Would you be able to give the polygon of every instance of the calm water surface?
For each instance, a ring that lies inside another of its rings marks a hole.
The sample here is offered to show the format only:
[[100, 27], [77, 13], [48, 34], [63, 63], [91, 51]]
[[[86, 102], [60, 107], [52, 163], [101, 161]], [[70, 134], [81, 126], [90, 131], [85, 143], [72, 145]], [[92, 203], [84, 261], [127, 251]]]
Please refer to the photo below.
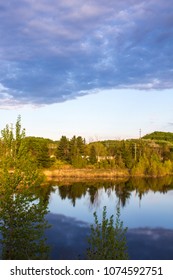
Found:
[[50, 212], [47, 217], [49, 222], [52, 226], [48, 233], [48, 240], [52, 248], [52, 253], [51, 258], [73, 259], [78, 258], [84, 258], [84, 252], [87, 246], [86, 237], [89, 232], [89, 227], [93, 220], [93, 212], [96, 211], [100, 220], [102, 215], [103, 206], [107, 206], [107, 212], [108, 216], [115, 214], [116, 205], [119, 204], [121, 209], [121, 219], [128, 228], [127, 238], [128, 242], [130, 259], [173, 259], [173, 178], [160, 178], [158, 179], [134, 179], [126, 181], [82, 183], [80, 182], [64, 184], [60, 183], [54, 183], [49, 198], [49, 203], [48, 207]]
[[[173, 214], [173, 190], [169, 190], [167, 193], [155, 192], [150, 190], [140, 199], [135, 191], [131, 191], [130, 196], [126, 201], [125, 206], [120, 203], [121, 207], [121, 218], [124, 222], [124, 225], [128, 226], [128, 228], [141, 227], [158, 227], [169, 228], [173, 229], [173, 216], [170, 214]], [[75, 198], [75, 199], [68, 197], [62, 199], [60, 195], [59, 187], [55, 187], [55, 192], [51, 194], [50, 200], [49, 207], [50, 212], [56, 214], [62, 214], [67, 216], [72, 217], [80, 221], [91, 223], [93, 222], [93, 212], [96, 211], [101, 219], [101, 215], [104, 205], [108, 206], [107, 207], [108, 217], [116, 212], [115, 211], [116, 205], [119, 201], [114, 190], [101, 188], [96, 191], [96, 196], [95, 200], [91, 202], [90, 194], [89, 196], [88, 191], [86, 187], [86, 194], [81, 196], [80, 198]], [[73, 185], [69, 187], [73, 190]]]
[[[108, 181], [92, 182], [60, 182], [52, 183], [46, 186], [34, 189], [29, 188], [15, 193], [13, 189], [1, 193], [0, 222], [0, 256], [4, 259], [85, 259], [88, 246], [87, 239], [90, 233], [90, 226], [94, 221], [93, 214], [96, 210], [99, 219], [101, 222], [103, 207], [107, 205], [107, 216], [116, 215], [116, 208], [117, 204], [120, 206], [121, 218], [125, 227], [128, 227], [127, 236], [127, 242], [129, 255], [130, 259], [173, 259], [173, 177], [167, 177], [156, 179], [119, 179], [113, 182]], [[44, 232], [46, 236], [44, 240]]]

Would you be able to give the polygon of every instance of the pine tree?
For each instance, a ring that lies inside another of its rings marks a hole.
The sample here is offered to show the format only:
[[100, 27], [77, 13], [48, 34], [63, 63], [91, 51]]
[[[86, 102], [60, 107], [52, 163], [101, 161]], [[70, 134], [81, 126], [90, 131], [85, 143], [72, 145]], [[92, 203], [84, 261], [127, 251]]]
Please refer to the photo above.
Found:
[[89, 158], [91, 164], [95, 164], [97, 162], [97, 158], [95, 146], [93, 144], [90, 149], [90, 153]]
[[59, 142], [59, 144], [57, 148], [56, 155], [57, 158], [63, 161], [65, 161], [69, 162], [70, 160], [70, 153], [69, 140], [66, 136], [62, 136]]

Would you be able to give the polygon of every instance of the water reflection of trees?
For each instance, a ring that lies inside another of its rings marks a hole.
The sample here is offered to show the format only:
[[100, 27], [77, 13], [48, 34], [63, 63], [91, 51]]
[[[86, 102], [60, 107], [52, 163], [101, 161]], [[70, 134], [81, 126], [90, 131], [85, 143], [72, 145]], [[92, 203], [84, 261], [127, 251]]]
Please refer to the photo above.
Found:
[[129, 180], [129, 183], [136, 192], [136, 193], [141, 201], [143, 195], [148, 193], [150, 191], [154, 192], [167, 193], [168, 191], [173, 189], [173, 177], [167, 176], [169, 177], [151, 178], [131, 178], [133, 179]]
[[122, 206], [124, 206], [131, 195], [131, 189], [128, 188], [124, 183], [106, 182], [98, 182], [90, 183], [76, 182], [78, 183], [74, 183], [71, 185], [65, 186], [63, 185], [58, 187], [61, 199], [70, 199], [74, 207], [76, 203], [76, 199], [79, 199], [86, 196], [88, 194], [89, 198], [90, 205], [98, 205], [101, 193], [101, 191], [103, 188], [106, 194], [107, 192], [108, 197], [113, 193], [115, 193], [118, 198], [119, 202]]
[[90, 186], [89, 188], [88, 186], [88, 193], [90, 201], [91, 204], [94, 205], [98, 203], [99, 199], [99, 195], [98, 188], [94, 186]]
[[[44, 232], [48, 225], [45, 218], [49, 201], [50, 195], [55, 189], [51, 185], [42, 187], [21, 188], [17, 189], [9, 185], [0, 188], [0, 222], [2, 258], [5, 259], [44, 259], [48, 258], [49, 250], [44, 236]], [[58, 187], [59, 193], [61, 199], [67, 199], [71, 201], [74, 207], [76, 204], [76, 200], [88, 196], [90, 205], [96, 207], [102, 198], [102, 194], [106, 193], [108, 197], [115, 196], [118, 200], [119, 204], [123, 207], [125, 206], [130, 198], [131, 193], [135, 191], [139, 198], [142, 199], [143, 195], [150, 191], [164, 193], [170, 190], [173, 190], [173, 178], [169, 177], [162, 178], [131, 178], [130, 180], [105, 182], [77, 182], [70, 185], [65, 184]], [[115, 199], [115, 203], [117, 203], [117, 199]], [[12, 179], [19, 177], [17, 176]]]
[[59, 194], [62, 200], [64, 199], [68, 199], [71, 200], [73, 206], [75, 206], [76, 202], [76, 200], [86, 196], [87, 195], [89, 196], [90, 204], [97, 204], [97, 202], [99, 198], [99, 193], [98, 191], [103, 188], [106, 190], [109, 188], [111, 183], [105, 182], [97, 182], [91, 183], [87, 182], [77, 182], [70, 185], [63, 185], [59, 186], [58, 191], [59, 189]]
[[132, 192], [135, 191], [141, 201], [144, 194], [148, 193], [150, 191], [156, 192], [165, 193], [173, 188], [173, 177], [149, 178], [140, 178], [132, 178], [128, 180], [127, 179], [119, 181], [103, 182], [92, 182], [94, 183], [86, 182], [77, 182], [70, 185], [63, 185], [59, 186], [59, 194], [62, 199], [70, 199], [74, 207], [76, 203], [76, 200], [86, 196], [89, 196], [90, 205], [97, 205], [101, 195], [101, 189], [104, 189], [105, 193], [107, 193], [108, 197], [115, 194], [118, 199], [119, 204], [124, 207], [130, 198]]
[[80, 183], [73, 183], [73, 185], [67, 186], [63, 185], [59, 187], [59, 194], [62, 200], [67, 198], [71, 200], [73, 206], [75, 206], [76, 203], [76, 199], [81, 198], [81, 197], [86, 195], [87, 189], [85, 185], [84, 183], [84, 185]]

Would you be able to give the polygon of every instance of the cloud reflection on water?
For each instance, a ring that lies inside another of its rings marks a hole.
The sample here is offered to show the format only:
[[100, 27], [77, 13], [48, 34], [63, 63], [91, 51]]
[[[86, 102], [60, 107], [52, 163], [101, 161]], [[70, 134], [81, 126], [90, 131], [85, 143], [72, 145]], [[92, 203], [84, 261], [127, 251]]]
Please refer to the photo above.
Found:
[[[52, 226], [47, 232], [48, 242], [51, 248], [51, 259], [83, 259], [85, 258], [84, 254], [86, 250], [87, 246], [87, 236], [90, 231], [90, 224], [77, 220], [73, 218], [62, 215], [49, 213], [47, 216], [48, 221]], [[127, 240], [129, 251], [130, 259], [148, 259], [155, 260], [163, 259], [167, 260], [169, 259], [173, 259], [173, 230], [169, 229], [161, 228], [152, 228], [147, 227], [143, 228], [130, 228], [127, 233]]]

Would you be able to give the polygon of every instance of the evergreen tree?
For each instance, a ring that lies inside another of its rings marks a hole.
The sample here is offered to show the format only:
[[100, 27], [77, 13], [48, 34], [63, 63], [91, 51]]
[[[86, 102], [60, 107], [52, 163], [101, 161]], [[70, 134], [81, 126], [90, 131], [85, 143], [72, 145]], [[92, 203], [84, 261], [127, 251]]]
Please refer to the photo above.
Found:
[[86, 147], [85, 139], [84, 139], [80, 136], [78, 136], [76, 140], [77, 140], [77, 147], [79, 151], [80, 155], [85, 155], [86, 151], [85, 153]]
[[89, 158], [90, 163], [93, 164], [97, 163], [97, 159], [95, 146], [93, 144], [90, 149], [90, 153]]
[[75, 167], [80, 168], [85, 166], [86, 164], [86, 159], [84, 158], [85, 150], [85, 142], [82, 138], [81, 136], [75, 137], [77, 136], [73, 136], [73, 137], [70, 141], [69, 145], [70, 149], [70, 163]]
[[62, 136], [59, 142], [56, 153], [56, 157], [61, 160], [64, 161], [65, 161], [69, 162], [70, 160], [70, 147], [68, 138], [66, 136]]

